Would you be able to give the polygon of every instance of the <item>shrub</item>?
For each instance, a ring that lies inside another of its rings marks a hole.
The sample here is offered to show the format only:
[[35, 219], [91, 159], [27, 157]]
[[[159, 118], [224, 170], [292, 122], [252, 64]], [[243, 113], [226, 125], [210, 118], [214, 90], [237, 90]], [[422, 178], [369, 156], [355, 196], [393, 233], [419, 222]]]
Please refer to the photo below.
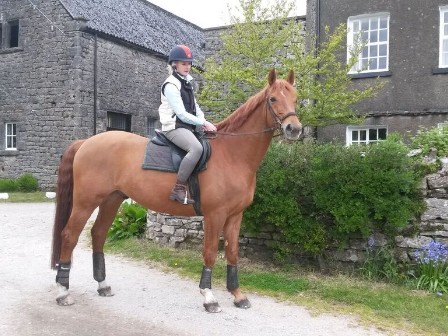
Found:
[[440, 157], [448, 156], [448, 127], [438, 128], [440, 127], [436, 127], [431, 129], [423, 128], [419, 129], [415, 136], [411, 137], [411, 144], [412, 148], [421, 149], [422, 151], [422, 155], [428, 155], [434, 147], [437, 151], [437, 156]]
[[141, 237], [144, 232], [145, 232], [147, 215], [147, 209], [136, 203], [130, 203], [124, 202], [120, 207], [116, 216], [108, 233], [108, 240], [113, 241], [135, 237]]
[[15, 179], [0, 179], [0, 192], [14, 192], [18, 190], [18, 185]]
[[[318, 253], [324, 248], [327, 238], [322, 224], [314, 217], [315, 209], [312, 197], [312, 188], [310, 175], [311, 171], [310, 160], [317, 146], [312, 142], [299, 144], [285, 144], [278, 142], [273, 142], [270, 147], [266, 156], [257, 173], [257, 187], [254, 197], [254, 203], [244, 212], [242, 230], [257, 233], [266, 225], [276, 227], [286, 244], [292, 244], [300, 246], [313, 253]], [[278, 245], [278, 252], [283, 249], [289, 251], [286, 247]]]
[[407, 225], [412, 218], [423, 210], [424, 205], [418, 189], [419, 179], [412, 169], [412, 159], [407, 156], [408, 148], [400, 141], [393, 137], [388, 140], [382, 141], [377, 144], [360, 148], [355, 146], [345, 147], [334, 145], [323, 145], [319, 153], [313, 159], [313, 176], [315, 189], [314, 200], [318, 208], [331, 216], [334, 225], [330, 227], [331, 235], [339, 240], [344, 241], [348, 238], [350, 233], [361, 233], [365, 238], [373, 232], [380, 232], [390, 236], [396, 234], [397, 230]]
[[38, 190], [38, 180], [31, 174], [26, 174], [24, 175], [23, 175], [17, 179], [18, 191], [25, 192], [34, 192]]
[[332, 144], [319, 144], [312, 142], [288, 144], [272, 143], [257, 173], [257, 187], [252, 205], [244, 212], [242, 231], [259, 232], [263, 226], [267, 225], [276, 227], [284, 241], [314, 254], [320, 254], [329, 244], [343, 247], [347, 240], [354, 235], [367, 237], [375, 232], [393, 236], [399, 229], [404, 227], [424, 209], [424, 202], [418, 188], [420, 179], [413, 171], [413, 160], [407, 156], [408, 148], [396, 137], [392, 136], [390, 140], [383, 141], [377, 144], [364, 147], [348, 147]]

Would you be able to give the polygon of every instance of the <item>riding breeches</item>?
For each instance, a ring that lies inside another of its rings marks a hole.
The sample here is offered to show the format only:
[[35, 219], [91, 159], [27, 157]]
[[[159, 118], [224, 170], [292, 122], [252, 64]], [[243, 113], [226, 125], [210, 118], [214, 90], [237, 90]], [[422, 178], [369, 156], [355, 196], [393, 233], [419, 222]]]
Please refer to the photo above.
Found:
[[187, 152], [180, 165], [177, 178], [179, 182], [186, 183], [194, 169], [202, 154], [203, 149], [201, 144], [194, 134], [190, 130], [183, 128], [178, 128], [167, 132], [166, 131], [165, 135], [169, 140], [182, 149]]

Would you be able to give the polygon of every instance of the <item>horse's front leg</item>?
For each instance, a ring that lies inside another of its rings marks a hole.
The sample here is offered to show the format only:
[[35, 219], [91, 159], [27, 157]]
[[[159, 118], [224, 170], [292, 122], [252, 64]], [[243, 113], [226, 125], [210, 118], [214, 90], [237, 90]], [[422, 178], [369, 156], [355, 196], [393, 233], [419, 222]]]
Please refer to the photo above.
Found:
[[247, 298], [241, 291], [239, 287], [237, 262], [238, 264], [239, 246], [239, 234], [242, 217], [242, 213], [228, 218], [225, 224], [224, 229], [225, 249], [225, 253], [227, 261], [227, 289], [234, 297], [234, 303], [236, 307], [246, 309], [251, 307], [250, 301]]

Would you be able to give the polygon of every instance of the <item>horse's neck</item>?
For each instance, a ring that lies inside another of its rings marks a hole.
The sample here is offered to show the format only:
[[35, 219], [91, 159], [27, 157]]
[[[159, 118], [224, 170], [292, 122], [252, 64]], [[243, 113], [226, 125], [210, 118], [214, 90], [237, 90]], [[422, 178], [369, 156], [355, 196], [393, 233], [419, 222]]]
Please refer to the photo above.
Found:
[[228, 154], [231, 158], [234, 165], [242, 165], [247, 167], [255, 172], [261, 163], [267, 151], [273, 135], [273, 131], [269, 130], [272, 127], [268, 123], [269, 118], [267, 117], [264, 105], [260, 104], [257, 109], [250, 114], [245, 122], [237, 129], [233, 129], [232, 136], [228, 135], [224, 136]]

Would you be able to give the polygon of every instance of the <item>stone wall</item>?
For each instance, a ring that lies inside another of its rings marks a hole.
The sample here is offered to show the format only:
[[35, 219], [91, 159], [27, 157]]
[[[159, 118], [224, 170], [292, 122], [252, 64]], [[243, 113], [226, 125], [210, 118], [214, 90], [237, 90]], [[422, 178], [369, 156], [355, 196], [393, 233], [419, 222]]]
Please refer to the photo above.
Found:
[[[433, 240], [448, 245], [448, 164], [444, 163], [442, 170], [434, 174], [429, 175], [424, 179], [422, 191], [426, 198], [427, 209], [421, 217], [417, 229], [417, 234], [404, 234], [396, 237], [394, 252], [398, 259], [405, 262], [413, 262], [415, 251], [419, 248]], [[156, 213], [149, 210], [146, 237], [155, 242], [172, 247], [181, 247], [192, 246], [198, 248], [202, 247], [203, 229], [202, 217], [178, 217]], [[327, 249], [324, 254], [326, 260], [343, 267], [360, 264], [365, 258], [368, 245], [372, 247], [382, 247], [388, 243], [385, 237], [380, 234], [376, 234], [367, 239], [358, 238], [351, 239], [346, 249]], [[252, 259], [265, 260], [273, 259], [276, 243], [281, 241], [281, 237], [274, 227], [265, 227], [259, 235], [252, 235], [242, 233], [239, 240], [240, 246], [239, 256]], [[311, 256], [304, 253], [297, 252], [297, 254], [293, 255], [291, 261], [303, 264], [320, 262], [320, 267], [326, 267], [321, 260], [314, 260]]]

